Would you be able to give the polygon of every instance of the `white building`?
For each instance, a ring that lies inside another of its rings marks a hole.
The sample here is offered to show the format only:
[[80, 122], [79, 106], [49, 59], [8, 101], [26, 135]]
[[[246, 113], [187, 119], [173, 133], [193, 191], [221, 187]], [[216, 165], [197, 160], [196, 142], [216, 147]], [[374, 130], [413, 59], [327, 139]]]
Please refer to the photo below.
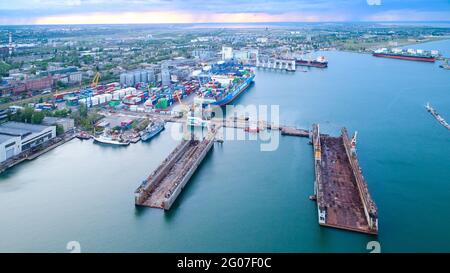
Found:
[[266, 37], [260, 37], [256, 39], [257, 43], [267, 43], [268, 42], [268, 38]]
[[48, 126], [31, 124], [15, 122], [8, 122], [0, 125], [0, 162], [1, 162], [24, 151], [28, 150], [45, 143], [56, 136], [56, 126]]
[[144, 83], [153, 82], [156, 80], [155, 77], [155, 71], [152, 69], [140, 69], [142, 70], [137, 70], [120, 74], [120, 84], [130, 87], [130, 86], [134, 86], [138, 83]]
[[169, 86], [171, 83], [171, 77], [170, 70], [167, 68], [163, 68], [161, 71], [161, 77], [162, 85], [165, 86]]
[[0, 162], [2, 162], [9, 158], [14, 156], [20, 153], [20, 137], [18, 136], [4, 135], [0, 135]]
[[229, 60], [233, 58], [233, 49], [234, 48], [230, 47], [223, 46], [222, 49], [222, 60]]

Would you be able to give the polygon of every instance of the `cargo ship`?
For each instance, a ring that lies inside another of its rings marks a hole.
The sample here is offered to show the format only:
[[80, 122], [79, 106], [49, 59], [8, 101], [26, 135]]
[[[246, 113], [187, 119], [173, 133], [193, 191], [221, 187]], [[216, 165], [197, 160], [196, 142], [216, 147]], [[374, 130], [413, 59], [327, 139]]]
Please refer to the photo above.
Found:
[[235, 71], [228, 71], [224, 73], [218, 74], [214, 74], [210, 75], [210, 81], [199, 89], [198, 95], [203, 98], [212, 100], [215, 102], [209, 103], [214, 107], [219, 107], [224, 106], [230, 103], [250, 87], [254, 80], [255, 76], [254, 72], [249, 67], [244, 69], [239, 69]]
[[416, 49], [399, 49], [397, 48], [389, 50], [384, 48], [373, 51], [373, 56], [376, 57], [391, 58], [395, 59], [415, 61], [430, 62], [435, 62], [438, 54], [437, 51], [425, 51], [420, 49], [414, 50]]
[[140, 134], [142, 142], [143, 141], [147, 141], [151, 139], [165, 129], [165, 125], [164, 121], [156, 121], [158, 122], [153, 122], [147, 126], [147, 128], [143, 130]]
[[327, 68], [328, 66], [328, 62], [323, 55], [314, 60], [296, 59], [296, 65], [301, 66], [313, 67], [322, 68]]

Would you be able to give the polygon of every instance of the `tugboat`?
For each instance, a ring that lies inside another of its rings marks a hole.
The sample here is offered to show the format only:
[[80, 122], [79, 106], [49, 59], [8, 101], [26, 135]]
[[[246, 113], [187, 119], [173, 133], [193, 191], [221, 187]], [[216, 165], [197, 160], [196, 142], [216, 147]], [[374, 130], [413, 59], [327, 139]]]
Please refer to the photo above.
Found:
[[142, 142], [143, 141], [147, 141], [151, 139], [165, 129], [165, 125], [164, 121], [156, 121], [158, 122], [153, 122], [147, 126], [147, 128], [143, 130], [140, 134]]
[[115, 138], [109, 134], [108, 134], [105, 132], [104, 134], [98, 137], [94, 137], [94, 142], [111, 145], [122, 146], [128, 146], [130, 143], [130, 141], [128, 140], [119, 139]]
[[447, 70], [450, 70], [450, 65], [448, 63], [448, 59], [446, 59], [443, 64], [439, 65], [439, 67]]

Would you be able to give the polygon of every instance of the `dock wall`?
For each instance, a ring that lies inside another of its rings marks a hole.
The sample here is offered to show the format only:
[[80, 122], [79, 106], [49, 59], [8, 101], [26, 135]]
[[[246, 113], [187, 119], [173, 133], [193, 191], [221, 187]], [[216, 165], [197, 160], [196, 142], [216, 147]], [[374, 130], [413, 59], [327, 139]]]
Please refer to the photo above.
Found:
[[148, 197], [152, 191], [156, 188], [161, 181], [168, 173], [177, 161], [184, 153], [189, 147], [191, 141], [184, 141], [179, 145], [177, 146], [152, 174], [150, 174], [145, 183], [138, 188], [135, 193], [135, 204], [138, 205], [142, 204]]
[[312, 133], [312, 137], [314, 157], [314, 168], [315, 172], [314, 191], [315, 197], [316, 195], [319, 224], [326, 224], [326, 207], [323, 201], [324, 200], [323, 196], [324, 194], [322, 178], [321, 167], [321, 153], [320, 132], [319, 125], [314, 123]]
[[199, 156], [195, 161], [192, 166], [191, 166], [187, 169], [185, 174], [181, 174], [184, 176], [180, 182], [173, 191], [171, 195], [167, 198], [164, 199], [163, 204], [164, 210], [169, 210], [183, 189], [197, 169], [198, 167], [202, 162], [204, 158], [211, 149], [215, 141], [211, 140], [203, 140], [207, 142], [206, 148], [204, 149], [203, 150]]
[[377, 231], [378, 227], [377, 208], [369, 192], [367, 184], [362, 174], [358, 161], [356, 157], [353, 153], [351, 147], [351, 142], [348, 136], [347, 130], [344, 127], [341, 132], [342, 132], [342, 138], [346, 153], [350, 163], [356, 182], [360, 197], [364, 206], [364, 210], [369, 226], [372, 230]]

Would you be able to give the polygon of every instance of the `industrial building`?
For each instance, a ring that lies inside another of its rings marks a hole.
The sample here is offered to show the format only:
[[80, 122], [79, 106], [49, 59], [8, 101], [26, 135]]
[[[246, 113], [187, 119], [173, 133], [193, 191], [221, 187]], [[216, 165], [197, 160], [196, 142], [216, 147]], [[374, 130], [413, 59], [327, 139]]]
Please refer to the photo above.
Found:
[[192, 56], [195, 58], [202, 60], [208, 60], [212, 59], [216, 57], [216, 53], [213, 51], [205, 49], [196, 49], [192, 51]]
[[51, 88], [53, 84], [53, 80], [51, 76], [45, 76], [47, 77], [33, 79], [29, 79], [22, 81], [11, 81], [5, 86], [0, 87], [0, 96], [16, 96], [28, 92], [40, 90]]
[[155, 82], [156, 80], [155, 75], [155, 71], [152, 69], [142, 69], [140, 70], [135, 70], [120, 74], [120, 84], [124, 85], [125, 86], [132, 87], [136, 85], [138, 83], [148, 83]]
[[65, 132], [72, 130], [75, 128], [75, 124], [74, 119], [69, 118], [51, 117], [45, 117], [42, 123], [44, 125], [50, 126], [57, 125], [61, 125]]
[[222, 60], [229, 60], [233, 58], [233, 49], [234, 48], [230, 47], [223, 46], [222, 49], [221, 53], [222, 57]]
[[161, 70], [161, 77], [162, 85], [165, 86], [169, 86], [171, 83], [171, 75], [170, 71], [168, 67], [163, 67]]
[[11, 157], [40, 145], [56, 137], [56, 126], [48, 126], [15, 122], [7, 122], [0, 125], [0, 163]]

